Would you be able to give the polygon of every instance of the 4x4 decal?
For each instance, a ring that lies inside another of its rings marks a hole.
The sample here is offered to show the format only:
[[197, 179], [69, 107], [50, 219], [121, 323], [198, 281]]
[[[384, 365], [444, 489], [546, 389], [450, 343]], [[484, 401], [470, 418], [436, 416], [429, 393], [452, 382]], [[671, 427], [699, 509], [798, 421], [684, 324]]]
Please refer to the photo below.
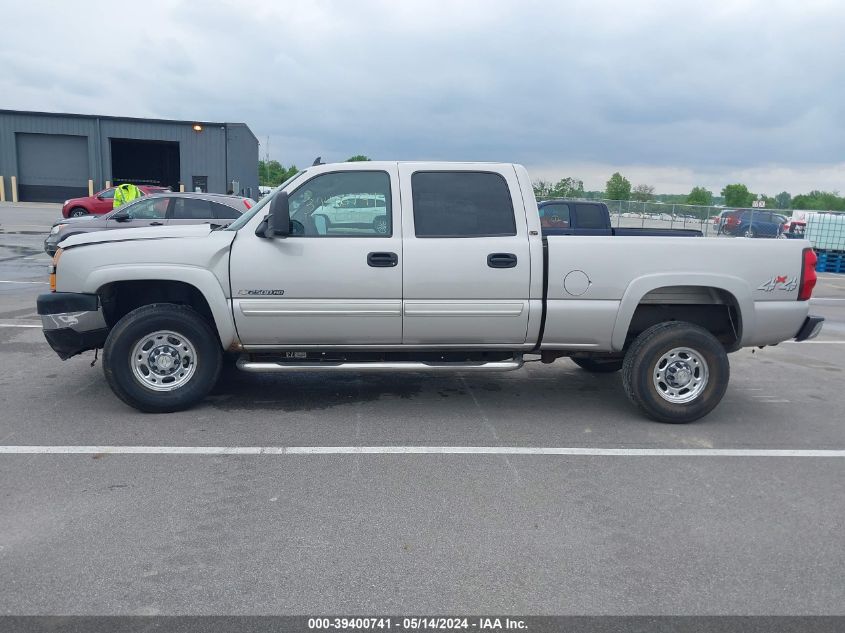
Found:
[[775, 290], [792, 291], [797, 289], [798, 285], [798, 278], [796, 277], [790, 279], [787, 274], [782, 276], [776, 276], [761, 285], [756, 289], [767, 292], [771, 292]]

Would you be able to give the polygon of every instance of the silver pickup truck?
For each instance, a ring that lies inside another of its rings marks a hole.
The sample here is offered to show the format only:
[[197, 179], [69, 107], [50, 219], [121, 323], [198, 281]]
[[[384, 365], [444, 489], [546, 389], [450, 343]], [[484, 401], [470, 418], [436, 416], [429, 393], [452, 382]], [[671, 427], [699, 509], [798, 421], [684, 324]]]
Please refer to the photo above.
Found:
[[198, 226], [126, 229], [75, 236], [60, 242], [51, 273], [52, 291], [37, 298], [47, 340], [61, 358], [102, 347], [104, 372], [113, 391], [129, 405], [151, 413], [185, 409], [202, 400], [214, 386], [225, 358], [237, 357], [237, 368], [249, 372], [356, 371], [506, 371], [520, 368], [527, 355], [547, 363], [566, 356], [589, 372], [622, 371], [624, 387], [632, 402], [651, 418], [666, 422], [690, 422], [710, 412], [723, 397], [729, 380], [728, 353], [745, 346], [761, 346], [816, 337], [824, 320], [808, 315], [808, 300], [815, 284], [815, 255], [807, 242], [796, 240], [727, 240], [683, 237], [543, 236], [529, 175], [521, 165], [493, 163], [371, 162], [316, 165], [294, 176], [226, 229]]

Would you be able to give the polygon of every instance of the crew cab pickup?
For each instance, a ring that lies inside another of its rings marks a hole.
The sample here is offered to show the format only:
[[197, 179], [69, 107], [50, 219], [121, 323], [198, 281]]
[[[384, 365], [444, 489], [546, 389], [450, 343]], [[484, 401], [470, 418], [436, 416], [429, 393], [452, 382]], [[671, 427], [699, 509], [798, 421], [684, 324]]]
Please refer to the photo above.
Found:
[[606, 203], [578, 200], [556, 199], [538, 202], [538, 208], [543, 236], [560, 235], [604, 235], [637, 236], [703, 237], [703, 231], [692, 229], [621, 227], [613, 227]]
[[237, 367], [248, 372], [365, 371], [468, 372], [516, 370], [529, 358], [549, 363], [566, 356], [589, 372], [622, 371], [623, 385], [632, 402], [650, 417], [665, 422], [690, 422], [708, 413], [720, 402], [729, 381], [728, 353], [745, 346], [773, 345], [788, 339], [804, 340], [818, 335], [823, 319], [808, 315], [808, 301], [816, 281], [814, 254], [808, 242], [796, 240], [728, 240], [616, 235], [542, 236], [540, 217], [528, 172], [520, 165], [492, 163], [371, 162], [316, 165], [292, 177], [228, 227], [216, 229], [207, 225], [114, 230], [75, 236], [62, 241], [52, 263], [51, 292], [37, 298], [45, 336], [61, 358], [102, 347], [105, 378], [118, 397], [141, 411], [170, 412], [199, 403], [215, 385], [225, 355], [237, 355]]

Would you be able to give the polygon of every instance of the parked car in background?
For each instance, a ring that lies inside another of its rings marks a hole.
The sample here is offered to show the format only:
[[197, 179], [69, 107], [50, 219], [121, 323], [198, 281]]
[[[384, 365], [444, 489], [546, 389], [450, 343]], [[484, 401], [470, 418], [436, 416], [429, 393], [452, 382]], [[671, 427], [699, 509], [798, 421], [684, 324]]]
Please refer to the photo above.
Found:
[[563, 235], [593, 235], [694, 237], [703, 235], [701, 231], [689, 229], [674, 229], [627, 227], [613, 227], [608, 207], [605, 203], [565, 199], [539, 201], [538, 206], [542, 236]]
[[[62, 216], [65, 218], [104, 214], [113, 211], [113, 204], [116, 187], [110, 187], [90, 196], [70, 199], [65, 201], [62, 208]], [[140, 185], [137, 187], [146, 195], [157, 193], [170, 191], [168, 188], [156, 186]]]
[[805, 239], [806, 225], [806, 221], [795, 220], [789, 219], [782, 227], [779, 237], [785, 239]]
[[173, 225], [210, 223], [228, 225], [256, 203], [251, 199], [233, 195], [182, 193], [166, 193], [149, 195], [131, 202], [105, 215], [91, 215], [60, 220], [54, 223], [44, 243], [44, 250], [50, 255], [54, 255], [58, 244], [64, 239], [74, 235], [112, 229]]
[[373, 231], [381, 236], [390, 232], [387, 216], [387, 209], [384, 195], [359, 194], [361, 195], [340, 195], [323, 198], [315, 197], [307, 197], [294, 208], [291, 209], [292, 219], [301, 222], [307, 227], [311, 224], [318, 235], [329, 235], [338, 233], [359, 232], [366, 234]]
[[712, 218], [714, 226], [716, 229], [716, 233], [719, 234], [722, 232], [722, 226], [726, 218], [727, 214], [735, 212], [731, 209], [723, 209], [717, 215]]
[[747, 209], [734, 211], [725, 214], [721, 227], [721, 233], [729, 235], [753, 238], [775, 238], [779, 236], [783, 226], [788, 221], [785, 216], [764, 210]]

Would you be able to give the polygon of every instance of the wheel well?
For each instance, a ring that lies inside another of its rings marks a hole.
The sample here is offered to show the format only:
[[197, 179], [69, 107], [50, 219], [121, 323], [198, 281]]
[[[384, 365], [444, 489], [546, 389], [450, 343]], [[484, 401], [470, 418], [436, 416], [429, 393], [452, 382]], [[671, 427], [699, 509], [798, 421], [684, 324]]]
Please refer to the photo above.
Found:
[[212, 328], [216, 331], [216, 325], [209, 305], [201, 291], [188, 283], [168, 280], [133, 280], [108, 283], [97, 291], [102, 303], [106, 321], [109, 327], [113, 327], [122, 317], [138, 307], [155, 303], [170, 303], [190, 306], [211, 324]]
[[640, 301], [629, 325], [625, 343], [626, 349], [641, 332], [658, 323], [672, 321], [684, 321], [703, 327], [716, 337], [730, 352], [738, 348], [742, 332], [741, 313], [735, 297], [729, 292], [719, 288], [703, 286], [672, 286], [658, 288], [647, 293]]

